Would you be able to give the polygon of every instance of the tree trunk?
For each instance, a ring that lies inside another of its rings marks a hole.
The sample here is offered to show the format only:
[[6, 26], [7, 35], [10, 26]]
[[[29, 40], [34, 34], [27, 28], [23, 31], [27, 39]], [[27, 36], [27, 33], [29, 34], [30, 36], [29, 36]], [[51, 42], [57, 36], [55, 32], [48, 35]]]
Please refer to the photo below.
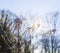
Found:
[[53, 53], [53, 39], [51, 39], [52, 49], [52, 53]]

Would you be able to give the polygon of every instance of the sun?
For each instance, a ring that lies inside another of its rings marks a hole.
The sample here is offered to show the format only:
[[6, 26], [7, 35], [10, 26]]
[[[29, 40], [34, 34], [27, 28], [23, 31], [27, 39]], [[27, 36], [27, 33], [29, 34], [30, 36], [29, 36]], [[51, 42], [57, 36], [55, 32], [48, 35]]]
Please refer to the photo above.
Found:
[[32, 22], [34, 23], [30, 23], [32, 24], [30, 25], [32, 29], [32, 30], [36, 31], [40, 26], [40, 24], [36, 22]]

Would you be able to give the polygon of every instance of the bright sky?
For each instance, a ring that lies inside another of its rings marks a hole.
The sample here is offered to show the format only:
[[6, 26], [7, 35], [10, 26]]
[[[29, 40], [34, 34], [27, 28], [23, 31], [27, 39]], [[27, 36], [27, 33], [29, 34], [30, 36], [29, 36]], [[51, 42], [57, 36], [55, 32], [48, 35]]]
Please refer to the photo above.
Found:
[[60, 11], [60, 0], [0, 0], [0, 9], [8, 9], [17, 14], [18, 15], [23, 12], [27, 12], [26, 13], [28, 12], [34, 13], [38, 14], [36, 13], [44, 14], [44, 13], [57, 10]]

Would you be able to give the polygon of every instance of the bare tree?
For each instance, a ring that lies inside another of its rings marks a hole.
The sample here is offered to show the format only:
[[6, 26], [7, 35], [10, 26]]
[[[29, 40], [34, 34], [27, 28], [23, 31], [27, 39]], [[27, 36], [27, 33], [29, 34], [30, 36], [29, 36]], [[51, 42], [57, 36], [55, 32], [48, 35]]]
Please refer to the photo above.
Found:
[[18, 34], [18, 38], [17, 49], [18, 50], [17, 53], [21, 53], [21, 49], [22, 39], [20, 32], [18, 31], [21, 30], [22, 22], [22, 20], [21, 19], [17, 17], [17, 19], [16, 17], [14, 24], [15, 22], [15, 29], [16, 29]]

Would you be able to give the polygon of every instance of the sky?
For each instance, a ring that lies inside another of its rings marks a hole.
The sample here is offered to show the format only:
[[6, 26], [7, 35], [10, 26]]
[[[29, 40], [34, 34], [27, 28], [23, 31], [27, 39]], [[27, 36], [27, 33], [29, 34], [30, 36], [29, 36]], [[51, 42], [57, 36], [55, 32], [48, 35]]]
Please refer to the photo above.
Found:
[[44, 14], [48, 12], [55, 11], [60, 11], [60, 0], [0, 0], [0, 9], [4, 9], [9, 10], [13, 12], [18, 15], [20, 15], [22, 13], [28, 13], [35, 14], [39, 13], [40, 14]]

